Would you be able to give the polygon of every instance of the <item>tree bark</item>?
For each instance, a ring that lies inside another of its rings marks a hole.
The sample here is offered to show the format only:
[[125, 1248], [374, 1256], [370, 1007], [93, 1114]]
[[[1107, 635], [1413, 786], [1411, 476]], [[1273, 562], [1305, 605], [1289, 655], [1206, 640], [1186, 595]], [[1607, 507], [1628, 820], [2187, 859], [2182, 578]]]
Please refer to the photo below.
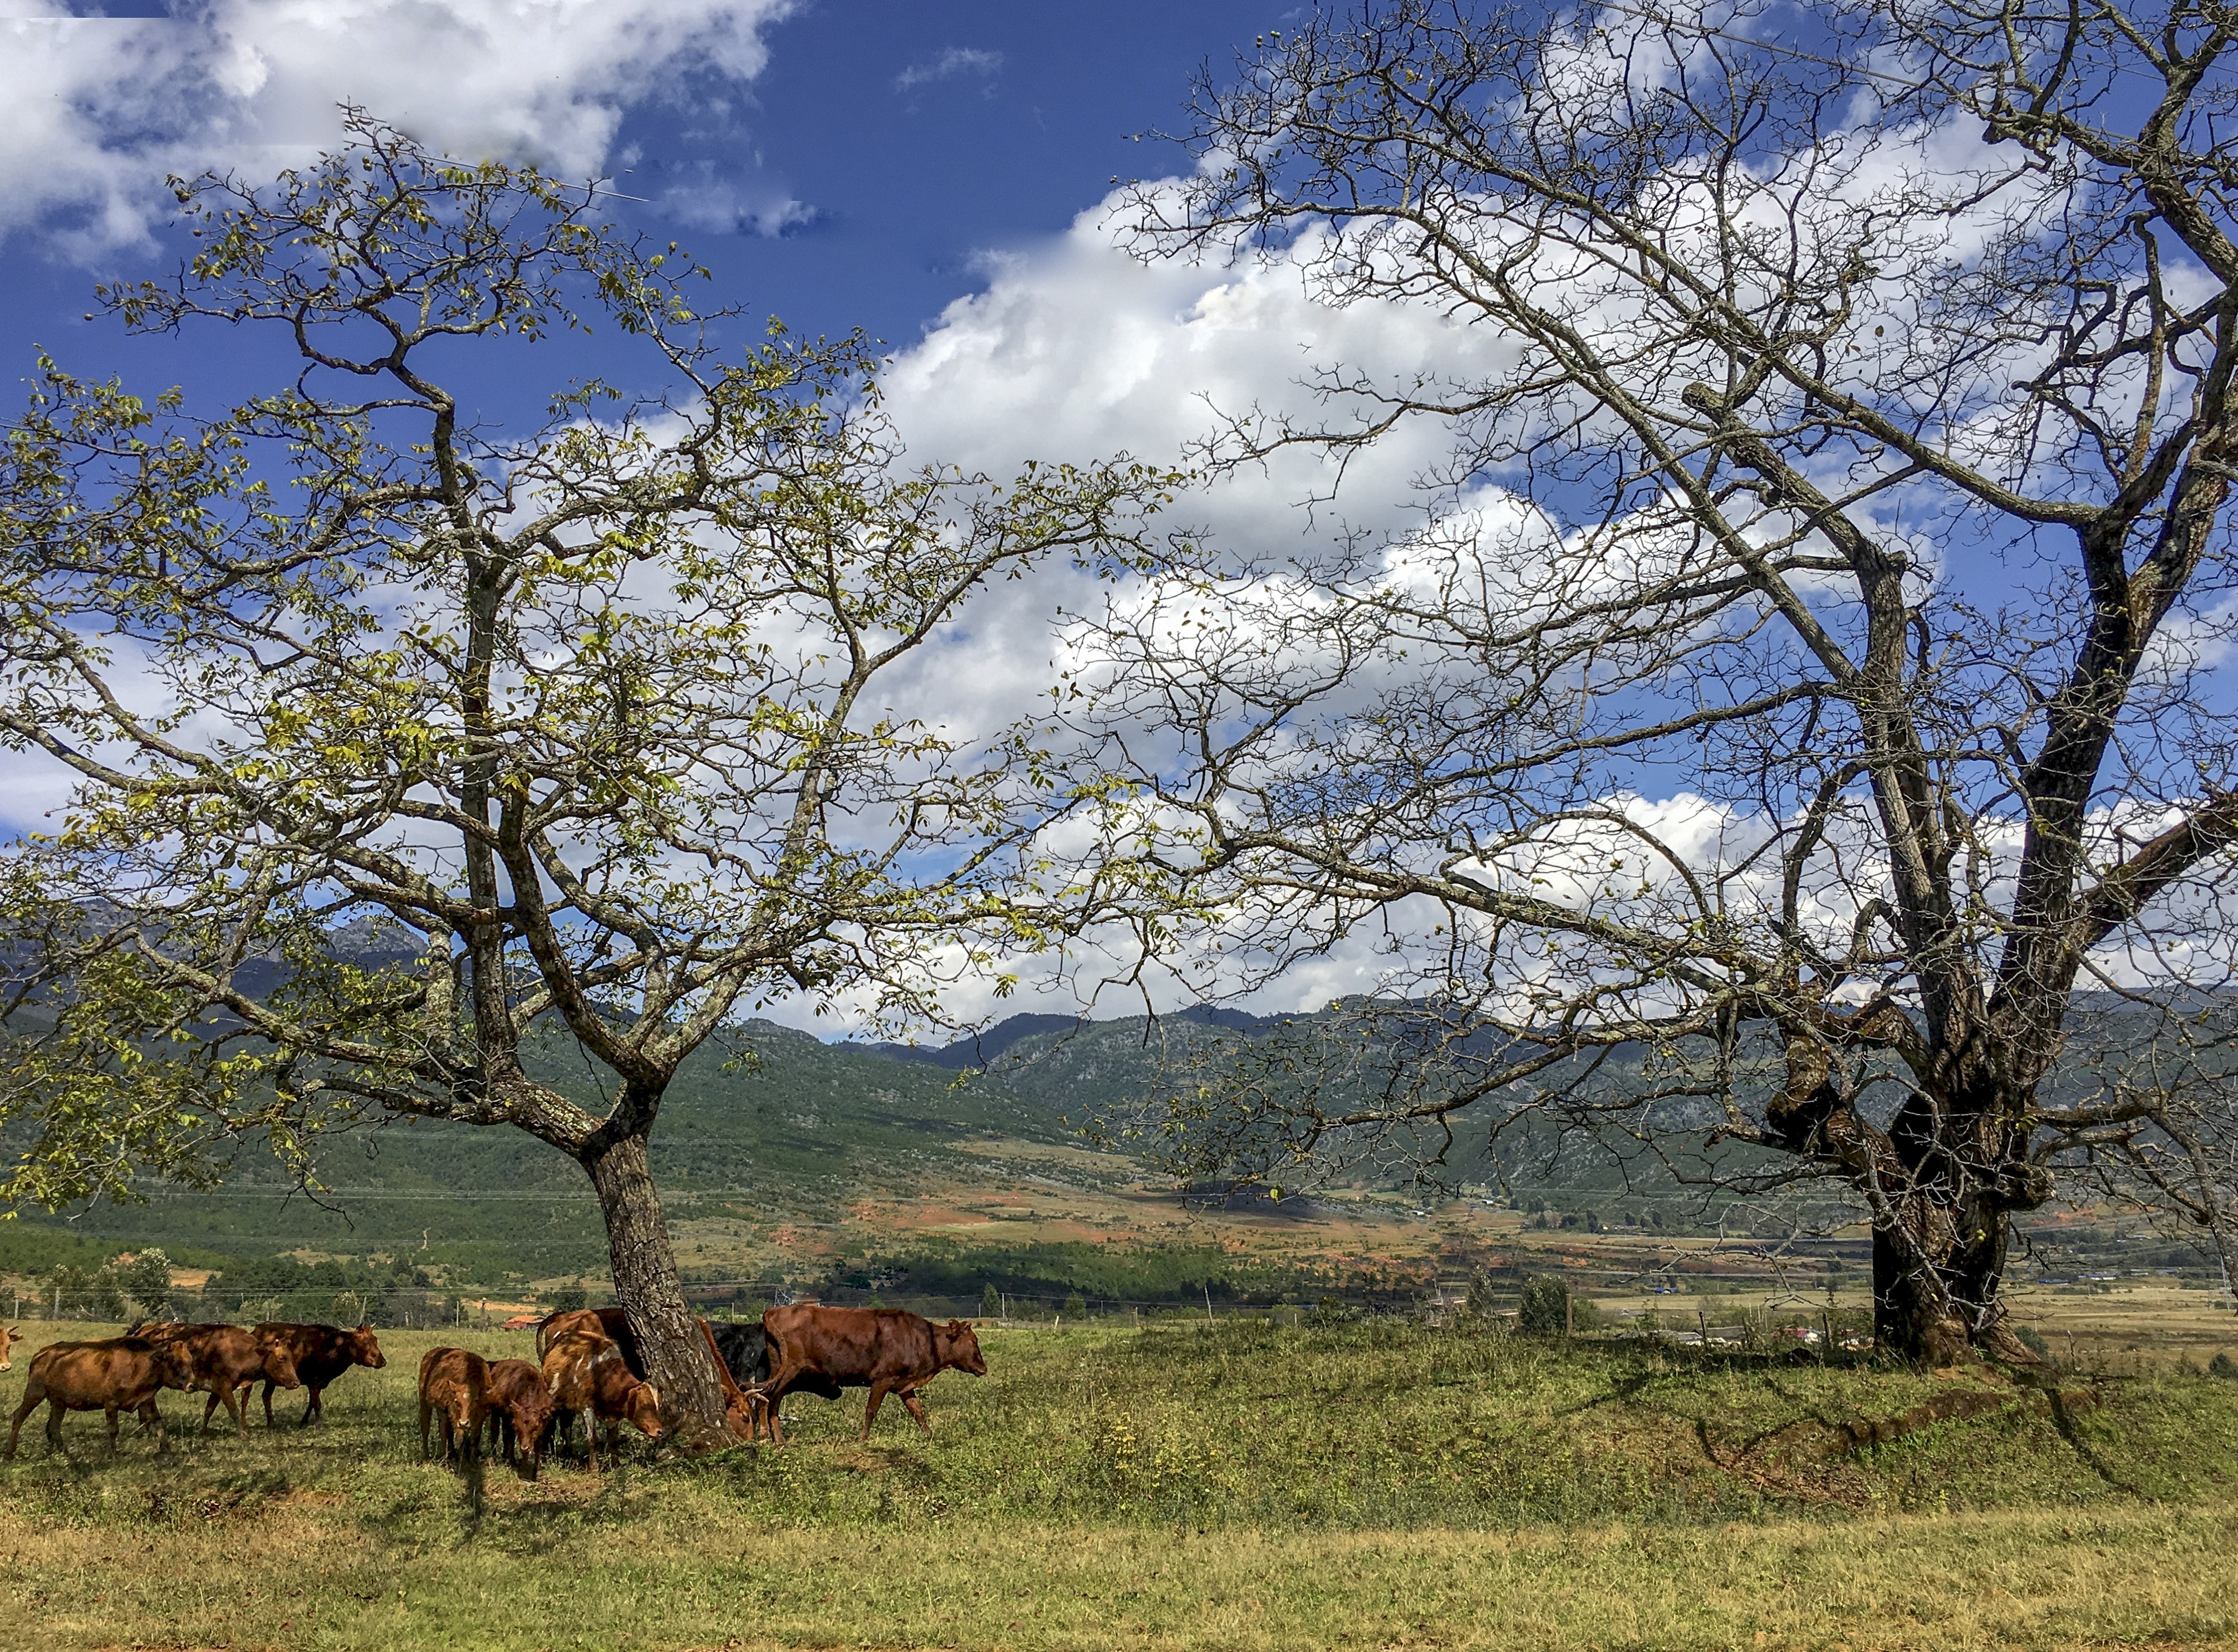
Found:
[[1939, 1367], [1963, 1363], [1978, 1353], [2010, 1363], [2036, 1363], [2005, 1321], [2000, 1297], [2010, 1245], [2012, 1212], [2040, 1205], [2051, 1190], [2049, 1174], [2027, 1161], [2026, 1134], [2003, 1123], [2021, 1111], [1991, 1085], [1980, 1085], [1936, 1102], [1917, 1091], [1891, 1122], [1889, 1137], [1908, 1184], [1882, 1187], [1888, 1208], [1874, 1220], [1875, 1347], [1914, 1363]]
[[615, 1288], [646, 1365], [646, 1378], [660, 1391], [663, 1426], [686, 1450], [708, 1450], [732, 1442], [725, 1420], [722, 1392], [710, 1351], [685, 1300], [654, 1181], [650, 1172], [646, 1135], [642, 1132], [600, 1132], [579, 1156], [599, 1196], [609, 1239], [611, 1268]]
[[1968, 1362], [1977, 1340], [1974, 1317], [1994, 1308], [2006, 1249], [2006, 1226], [2001, 1216], [1990, 1224], [1990, 1237], [1984, 1243], [1963, 1246], [1941, 1263], [1923, 1257], [1911, 1237], [1884, 1221], [1876, 1223], [1873, 1233], [1874, 1338], [1876, 1350], [1917, 1364], [1943, 1368]]

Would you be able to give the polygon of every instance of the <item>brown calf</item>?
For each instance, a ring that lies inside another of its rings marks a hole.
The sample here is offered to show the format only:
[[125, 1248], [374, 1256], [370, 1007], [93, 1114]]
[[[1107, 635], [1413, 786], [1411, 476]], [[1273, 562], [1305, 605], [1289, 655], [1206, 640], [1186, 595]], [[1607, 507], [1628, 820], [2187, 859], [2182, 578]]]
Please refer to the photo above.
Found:
[[626, 1420], [652, 1440], [663, 1434], [658, 1390], [630, 1372], [615, 1341], [588, 1330], [570, 1330], [551, 1338], [541, 1370], [554, 1406], [554, 1427], [562, 1443], [573, 1416], [584, 1416], [591, 1468], [598, 1471], [597, 1443], [602, 1424], [610, 1430]]
[[[259, 1337], [268, 1335], [288, 1345], [298, 1382], [309, 1391], [306, 1410], [300, 1422], [304, 1427], [323, 1419], [322, 1390], [354, 1365], [380, 1370], [387, 1363], [370, 1326], [361, 1324], [353, 1330], [333, 1325], [263, 1322], [255, 1328]], [[263, 1382], [262, 1402], [268, 1429], [274, 1425], [272, 1397], [275, 1386], [286, 1386], [268, 1375]]]
[[62, 1450], [61, 1419], [64, 1410], [104, 1410], [109, 1449], [116, 1449], [119, 1411], [132, 1410], [156, 1430], [159, 1452], [168, 1444], [155, 1397], [162, 1388], [184, 1386], [175, 1349], [169, 1344], [136, 1337], [95, 1341], [54, 1343], [42, 1350], [30, 1360], [24, 1394], [14, 1415], [4, 1456], [14, 1458], [22, 1421], [42, 1402], [50, 1407], [45, 1431], [51, 1450]]
[[488, 1365], [478, 1353], [452, 1348], [434, 1348], [424, 1354], [419, 1370], [420, 1428], [422, 1462], [429, 1456], [429, 1422], [436, 1415], [441, 1417], [446, 1463], [458, 1454], [476, 1456], [487, 1409]]
[[[547, 1317], [537, 1326], [537, 1350], [541, 1359], [559, 1337], [575, 1331], [604, 1336], [614, 1342], [628, 1370], [642, 1381], [647, 1373], [636, 1340], [620, 1306], [560, 1311]], [[759, 1394], [742, 1390], [730, 1370], [712, 1325], [703, 1317], [697, 1320], [712, 1358], [725, 1406], [725, 1425], [735, 1438], [750, 1441], [756, 1437], [766, 1408]]]
[[519, 1463], [530, 1481], [537, 1478], [543, 1435], [553, 1416], [553, 1402], [538, 1365], [523, 1359], [504, 1359], [489, 1363], [486, 1388], [487, 1397], [487, 1426], [493, 1443], [500, 1448], [507, 1462]]
[[10, 1350], [14, 1343], [21, 1338], [22, 1333], [14, 1327], [0, 1326], [0, 1372], [12, 1369]]
[[262, 1329], [253, 1330], [228, 1324], [162, 1323], [136, 1328], [141, 1336], [174, 1349], [185, 1378], [178, 1386], [208, 1394], [202, 1429], [205, 1432], [218, 1405], [223, 1403], [241, 1437], [247, 1438], [245, 1390], [261, 1379], [290, 1389], [299, 1386], [291, 1349], [286, 1339]]
[[762, 1324], [775, 1348], [771, 1377], [759, 1389], [769, 1400], [771, 1443], [783, 1443], [778, 1412], [785, 1395], [811, 1375], [844, 1387], [868, 1387], [869, 1393], [861, 1437], [866, 1441], [884, 1397], [894, 1392], [926, 1434], [932, 1430], [916, 1390], [942, 1370], [953, 1367], [980, 1377], [987, 1370], [971, 1326], [959, 1319], [938, 1326], [905, 1310], [841, 1308], [805, 1304], [775, 1306], [765, 1311]]

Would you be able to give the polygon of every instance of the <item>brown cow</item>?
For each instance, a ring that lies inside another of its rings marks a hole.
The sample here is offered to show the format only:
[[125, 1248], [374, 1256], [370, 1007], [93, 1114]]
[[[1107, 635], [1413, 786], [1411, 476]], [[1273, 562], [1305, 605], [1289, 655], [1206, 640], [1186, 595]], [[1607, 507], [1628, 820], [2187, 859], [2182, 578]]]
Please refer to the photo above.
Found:
[[21, 1339], [22, 1334], [16, 1327], [0, 1326], [0, 1372], [12, 1369], [10, 1350], [14, 1343]]
[[551, 1338], [541, 1370], [554, 1406], [553, 1429], [563, 1443], [573, 1416], [584, 1416], [591, 1468], [598, 1471], [597, 1443], [601, 1424], [611, 1430], [621, 1421], [630, 1422], [649, 1438], [659, 1439], [663, 1432], [658, 1390], [630, 1372], [615, 1340], [586, 1330], [569, 1330]]
[[525, 1464], [525, 1476], [532, 1482], [537, 1478], [542, 1438], [553, 1410], [553, 1398], [537, 1364], [523, 1359], [503, 1359], [487, 1364], [487, 1426], [493, 1443], [500, 1447], [507, 1462]]
[[916, 1390], [944, 1369], [953, 1367], [980, 1377], [987, 1370], [971, 1326], [960, 1319], [936, 1326], [914, 1312], [886, 1309], [852, 1309], [803, 1304], [773, 1306], [764, 1314], [763, 1326], [777, 1347], [771, 1375], [760, 1391], [769, 1398], [771, 1443], [783, 1443], [778, 1413], [784, 1397], [805, 1377], [820, 1377], [842, 1387], [867, 1387], [870, 1391], [860, 1438], [866, 1440], [884, 1396], [894, 1392], [926, 1434], [932, 1430]]
[[[306, 1410], [300, 1421], [303, 1427], [323, 1419], [322, 1391], [353, 1365], [381, 1370], [387, 1363], [372, 1329], [362, 1323], [354, 1331], [333, 1325], [262, 1322], [255, 1328], [259, 1336], [269, 1335], [288, 1343], [298, 1382], [309, 1390]], [[262, 1386], [262, 1403], [268, 1429], [274, 1425], [272, 1397], [275, 1386], [283, 1386], [268, 1374]]]
[[207, 1432], [221, 1403], [242, 1439], [248, 1439], [248, 1390], [260, 1378], [289, 1388], [301, 1388], [295, 1378], [295, 1356], [284, 1337], [262, 1330], [243, 1330], [238, 1325], [181, 1325], [175, 1322], [134, 1326], [135, 1333], [177, 1350], [184, 1379], [176, 1383], [187, 1392], [205, 1392], [210, 1397], [202, 1409], [202, 1434]]
[[536, 1350], [539, 1362], [544, 1360], [556, 1337], [572, 1332], [584, 1332], [604, 1337], [616, 1343], [628, 1369], [641, 1380], [646, 1373], [634, 1335], [627, 1324], [626, 1310], [618, 1305], [558, 1311], [546, 1317], [536, 1327]]
[[155, 1396], [163, 1387], [183, 1387], [185, 1374], [174, 1345], [136, 1337], [98, 1341], [57, 1343], [43, 1349], [30, 1360], [24, 1394], [13, 1416], [5, 1456], [15, 1457], [22, 1421], [43, 1401], [50, 1408], [45, 1430], [51, 1450], [62, 1450], [61, 1421], [64, 1410], [104, 1410], [109, 1449], [116, 1450], [119, 1411], [133, 1410], [156, 1432], [158, 1451], [168, 1446]]
[[421, 1461], [429, 1456], [429, 1423], [432, 1416], [441, 1416], [445, 1462], [458, 1455], [476, 1456], [487, 1409], [488, 1365], [480, 1355], [464, 1350], [440, 1347], [429, 1350], [423, 1357], [419, 1370], [420, 1425]]
[[286, 1338], [263, 1330], [252, 1330], [230, 1324], [162, 1323], [136, 1328], [139, 1335], [175, 1349], [186, 1379], [180, 1385], [188, 1391], [205, 1391], [209, 1395], [201, 1429], [206, 1432], [217, 1405], [223, 1403], [242, 1438], [248, 1438], [245, 1390], [262, 1379], [291, 1389], [299, 1386], [291, 1349]]
[[[619, 1306], [565, 1310], [546, 1317], [537, 1327], [537, 1350], [541, 1359], [558, 1337], [577, 1331], [603, 1336], [614, 1342], [630, 1373], [643, 1381], [647, 1374], [636, 1339], [627, 1324], [625, 1310]], [[712, 1355], [724, 1404], [725, 1424], [734, 1437], [749, 1442], [756, 1437], [765, 1407], [758, 1394], [742, 1390], [729, 1368], [712, 1327], [705, 1318], [696, 1318]]]

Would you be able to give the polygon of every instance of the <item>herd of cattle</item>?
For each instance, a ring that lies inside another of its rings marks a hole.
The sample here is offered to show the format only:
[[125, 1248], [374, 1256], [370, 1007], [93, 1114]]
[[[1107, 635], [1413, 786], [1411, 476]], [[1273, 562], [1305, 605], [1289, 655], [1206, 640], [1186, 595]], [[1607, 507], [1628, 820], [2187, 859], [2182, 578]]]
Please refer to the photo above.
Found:
[[[261, 1382], [266, 1426], [272, 1427], [275, 1389], [306, 1389], [305, 1425], [322, 1416], [322, 1390], [354, 1365], [380, 1368], [387, 1363], [371, 1328], [265, 1322], [250, 1329], [229, 1324], [141, 1324], [119, 1338], [52, 1343], [32, 1357], [4, 1455], [14, 1457], [23, 1421], [44, 1403], [49, 1446], [59, 1451], [65, 1410], [103, 1410], [113, 1450], [122, 1413], [131, 1412], [166, 1445], [157, 1395], [163, 1390], [205, 1393], [204, 1430], [221, 1403], [245, 1439], [249, 1390]], [[531, 1479], [555, 1442], [563, 1451], [579, 1417], [594, 1471], [601, 1430], [610, 1450], [623, 1423], [657, 1440], [664, 1431], [660, 1401], [622, 1310], [609, 1307], [553, 1313], [536, 1327], [536, 1360], [493, 1359], [459, 1347], [430, 1349], [419, 1370], [420, 1455], [431, 1454], [430, 1425], [440, 1422], [445, 1458], [480, 1456], [487, 1442]], [[730, 1431], [736, 1439], [783, 1443], [779, 1410], [786, 1395], [804, 1390], [833, 1399], [850, 1386], [870, 1390], [861, 1434], [866, 1440], [884, 1397], [895, 1394], [925, 1432], [930, 1425], [917, 1390], [944, 1368], [986, 1373], [973, 1327], [960, 1319], [937, 1325], [904, 1310], [836, 1308], [804, 1303], [771, 1308], [758, 1324], [698, 1324], [713, 1356]], [[0, 1370], [9, 1370], [16, 1330], [0, 1326]]]

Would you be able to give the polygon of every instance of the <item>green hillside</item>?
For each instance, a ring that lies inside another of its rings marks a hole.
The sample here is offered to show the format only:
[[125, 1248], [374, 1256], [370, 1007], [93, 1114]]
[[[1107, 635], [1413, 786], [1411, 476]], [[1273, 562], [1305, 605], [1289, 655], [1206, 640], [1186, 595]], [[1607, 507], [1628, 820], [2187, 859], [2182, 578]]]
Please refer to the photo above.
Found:
[[[294, 1249], [348, 1256], [406, 1255], [460, 1278], [490, 1281], [602, 1269], [606, 1248], [594, 1199], [579, 1166], [517, 1130], [394, 1119], [333, 1133], [315, 1153], [322, 1191], [315, 1195], [288, 1184], [259, 1153], [245, 1149], [226, 1184], [209, 1192], [149, 1186], [145, 1204], [98, 1206], [52, 1217], [27, 1212], [0, 1226], [0, 1271], [27, 1274], [119, 1249], [157, 1243], [185, 1265]], [[989, 1084], [957, 1086], [953, 1073], [844, 1048], [768, 1023], [752, 1024], [731, 1052], [704, 1050], [686, 1063], [670, 1091], [652, 1142], [652, 1164], [672, 1223], [708, 1209], [758, 1220], [826, 1220], [849, 1198], [987, 1179], [991, 1161], [963, 1150], [971, 1143], [1071, 1140], [1061, 1119]], [[592, 1105], [600, 1099], [582, 1063], [547, 1055], [541, 1077]]]

